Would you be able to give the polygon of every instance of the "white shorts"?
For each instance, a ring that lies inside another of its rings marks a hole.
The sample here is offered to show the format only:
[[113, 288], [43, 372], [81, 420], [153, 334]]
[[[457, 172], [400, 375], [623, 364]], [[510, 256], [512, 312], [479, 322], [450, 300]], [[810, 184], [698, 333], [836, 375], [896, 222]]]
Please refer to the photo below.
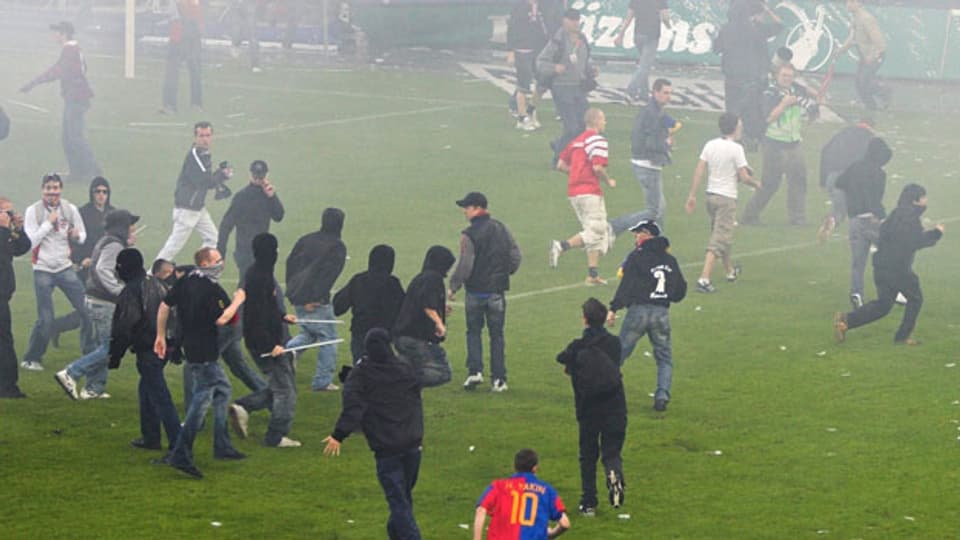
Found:
[[604, 199], [601, 195], [588, 195], [569, 197], [570, 203], [575, 211], [582, 228], [580, 235], [586, 250], [591, 251], [598, 251], [605, 254], [610, 246], [612, 235], [612, 229], [608, 222]]

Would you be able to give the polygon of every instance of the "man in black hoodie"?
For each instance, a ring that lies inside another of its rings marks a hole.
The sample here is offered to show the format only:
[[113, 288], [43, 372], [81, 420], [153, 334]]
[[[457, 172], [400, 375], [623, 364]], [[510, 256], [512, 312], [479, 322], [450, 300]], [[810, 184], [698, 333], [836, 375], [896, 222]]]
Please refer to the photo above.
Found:
[[875, 137], [874, 120], [867, 118], [863, 118], [856, 124], [847, 126], [833, 136], [823, 147], [820, 154], [820, 186], [829, 193], [831, 201], [830, 213], [825, 217], [818, 230], [817, 239], [818, 243], [824, 243], [833, 232], [837, 225], [847, 217], [847, 209], [844, 191], [836, 186], [837, 179], [852, 165], [863, 158], [866, 153], [868, 144]]
[[610, 307], [608, 323], [612, 325], [616, 317], [616, 311], [627, 308], [619, 336], [622, 348], [620, 359], [621, 366], [631, 354], [639, 340], [646, 334], [650, 340], [657, 365], [657, 388], [654, 398], [654, 410], [664, 412], [671, 398], [672, 374], [673, 368], [669, 306], [684, 299], [687, 285], [677, 261], [669, 252], [669, 241], [660, 235], [660, 230], [654, 221], [642, 221], [629, 230], [635, 233], [636, 249], [628, 255], [621, 268], [622, 278]]
[[23, 398], [27, 396], [18, 387], [18, 376], [17, 359], [12, 332], [12, 319], [9, 303], [16, 289], [16, 279], [12, 261], [13, 257], [22, 255], [30, 251], [31, 243], [29, 238], [23, 230], [23, 217], [15, 211], [12, 202], [4, 197], [0, 197], [0, 398]]
[[[89, 188], [89, 202], [78, 209], [87, 233], [85, 241], [81, 244], [73, 244], [70, 256], [78, 277], [83, 283], [87, 282], [94, 247], [105, 234], [105, 224], [106, 214], [114, 209], [110, 199], [111, 190], [109, 182], [103, 176], [97, 176], [91, 182]], [[82, 320], [80, 312], [74, 311], [66, 315], [56, 318], [51, 325], [51, 342], [55, 347], [59, 347], [59, 338], [61, 333], [77, 329], [81, 327]]]
[[395, 256], [394, 248], [381, 244], [373, 247], [369, 254], [367, 271], [352, 276], [347, 285], [336, 293], [333, 300], [335, 316], [340, 316], [352, 309], [353, 315], [351, 322], [351, 353], [354, 364], [358, 361], [362, 355], [366, 333], [373, 328], [377, 327], [389, 329], [393, 327], [405, 296], [404, 290], [399, 280], [391, 274], [394, 268]]
[[132, 447], [151, 450], [161, 450], [161, 425], [166, 430], [168, 450], [172, 450], [180, 431], [180, 420], [163, 373], [168, 358], [158, 358], [153, 350], [156, 334], [156, 320], [159, 306], [168, 291], [168, 285], [163, 281], [173, 273], [172, 264], [167, 261], [159, 261], [150, 276], [144, 271], [142, 254], [137, 249], [127, 248], [118, 253], [116, 265], [117, 276], [125, 285], [118, 298], [113, 317], [109, 350], [110, 368], [115, 369], [119, 367], [122, 356], [129, 348], [137, 357], [136, 365], [140, 378], [138, 389], [141, 437], [131, 441]]
[[408, 360], [393, 353], [390, 344], [390, 335], [384, 328], [374, 328], [366, 334], [365, 345], [366, 354], [349, 375], [345, 382], [342, 411], [332, 434], [324, 439], [324, 455], [339, 455], [342, 442], [353, 432], [362, 429], [370, 448], [374, 452], [377, 474], [388, 503], [390, 514], [387, 524], [387, 532], [390, 539], [419, 540], [421, 536], [413, 512], [412, 492], [417, 480], [421, 459], [421, 448], [424, 432], [421, 387], [416, 367]]
[[854, 163], [836, 179], [835, 187], [845, 193], [846, 209], [850, 221], [848, 233], [851, 253], [850, 296], [851, 305], [856, 309], [863, 306], [864, 288], [864, 274], [871, 244], [877, 243], [881, 221], [887, 216], [882, 203], [885, 188], [886, 174], [883, 168], [891, 159], [892, 151], [882, 138], [874, 138], [869, 141], [865, 157]]
[[915, 345], [920, 343], [911, 338], [923, 301], [919, 278], [912, 270], [912, 264], [917, 250], [935, 245], [943, 235], [945, 228], [942, 223], [929, 230], [924, 230], [920, 218], [927, 207], [926, 189], [916, 184], [908, 184], [901, 193], [896, 208], [880, 226], [877, 252], [873, 255], [874, 279], [877, 290], [877, 299], [850, 313], [836, 313], [834, 319], [835, 338], [839, 341], [844, 341], [847, 330], [871, 323], [885, 316], [892, 308], [898, 293], [903, 294], [907, 301], [902, 321], [893, 340], [898, 344]]
[[248, 412], [268, 408], [272, 412], [264, 441], [265, 445], [275, 447], [300, 447], [301, 443], [286, 436], [290, 431], [296, 404], [297, 396], [293, 355], [284, 350], [284, 323], [296, 323], [296, 318], [282, 311], [277, 298], [277, 290], [274, 269], [278, 255], [278, 241], [271, 233], [262, 233], [253, 238], [252, 245], [254, 261], [247, 271], [231, 305], [225, 311], [224, 317], [230, 318], [243, 303], [242, 321], [244, 342], [251, 355], [268, 378], [267, 387], [239, 399], [229, 407], [230, 421], [236, 433], [243, 439], [248, 435]]
[[[286, 277], [287, 297], [295, 307], [297, 319], [301, 321], [334, 320], [334, 311], [331, 301], [330, 291], [343, 269], [346, 258], [346, 248], [340, 237], [345, 217], [344, 212], [337, 208], [326, 208], [322, 215], [322, 225], [320, 231], [307, 234], [297, 241], [286, 261]], [[336, 344], [318, 346], [316, 370], [311, 383], [312, 391], [336, 391], [340, 388], [332, 382], [336, 364]], [[334, 323], [300, 322], [301, 332], [286, 344], [286, 349], [338, 339]]]
[[236, 228], [234, 259], [238, 267], [240, 277], [244, 276], [247, 270], [253, 263], [252, 240], [259, 234], [269, 232], [271, 220], [279, 223], [284, 218], [284, 208], [276, 191], [267, 176], [269, 171], [267, 163], [261, 160], [254, 160], [250, 166], [250, 183], [234, 195], [229, 206], [220, 223], [217, 249], [226, 258], [228, 241], [231, 233]]
[[446, 294], [444, 279], [456, 260], [450, 249], [436, 245], [430, 247], [425, 256], [421, 273], [414, 277], [410, 282], [392, 333], [395, 346], [399, 355], [410, 361], [420, 374], [422, 387], [431, 387], [445, 384], [451, 380], [452, 374], [444, 349], [440, 345], [446, 334], [445, 317], [447, 313]]
[[582, 337], [571, 342], [557, 357], [557, 362], [563, 365], [565, 373], [570, 376], [574, 392], [576, 417], [579, 425], [579, 453], [582, 487], [579, 509], [584, 516], [595, 516], [597, 506], [596, 473], [596, 460], [602, 456], [610, 503], [618, 508], [624, 500], [624, 489], [621, 452], [624, 442], [627, 423], [627, 408], [620, 370], [621, 342], [603, 327], [608, 315], [606, 307], [597, 299], [591, 297], [582, 306], [584, 329]]

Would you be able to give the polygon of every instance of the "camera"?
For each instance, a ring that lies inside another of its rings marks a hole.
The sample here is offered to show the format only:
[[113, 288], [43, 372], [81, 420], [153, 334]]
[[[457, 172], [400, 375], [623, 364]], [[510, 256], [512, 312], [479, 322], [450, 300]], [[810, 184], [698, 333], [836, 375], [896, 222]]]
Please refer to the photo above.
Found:
[[220, 200], [229, 198], [232, 194], [232, 190], [224, 183], [232, 177], [232, 172], [230, 170], [230, 165], [228, 161], [221, 161], [218, 166], [218, 168], [213, 174], [213, 180], [216, 182], [214, 200]]

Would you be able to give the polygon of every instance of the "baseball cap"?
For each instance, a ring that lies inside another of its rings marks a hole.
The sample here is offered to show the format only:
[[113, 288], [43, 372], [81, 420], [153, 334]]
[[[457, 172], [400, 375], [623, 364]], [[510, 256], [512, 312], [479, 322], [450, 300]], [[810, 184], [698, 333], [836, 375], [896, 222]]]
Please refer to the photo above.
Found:
[[129, 226], [139, 222], [140, 217], [124, 209], [110, 211], [105, 217], [105, 228], [110, 229], [119, 226]]
[[50, 25], [49, 29], [58, 32], [68, 36], [72, 36], [75, 32], [74, 26], [71, 22], [67, 21], [62, 21], [55, 24]]
[[261, 160], [256, 160], [251, 163], [250, 168], [250, 172], [254, 177], [259, 178], [264, 178], [269, 171], [268, 165], [265, 161]]
[[660, 229], [654, 220], [643, 220], [638, 223], [630, 228], [630, 231], [635, 233], [644, 230], [653, 236], [660, 236]]
[[469, 192], [463, 199], [456, 201], [457, 206], [464, 208], [470, 206], [480, 207], [486, 209], [488, 204], [486, 196], [479, 192]]

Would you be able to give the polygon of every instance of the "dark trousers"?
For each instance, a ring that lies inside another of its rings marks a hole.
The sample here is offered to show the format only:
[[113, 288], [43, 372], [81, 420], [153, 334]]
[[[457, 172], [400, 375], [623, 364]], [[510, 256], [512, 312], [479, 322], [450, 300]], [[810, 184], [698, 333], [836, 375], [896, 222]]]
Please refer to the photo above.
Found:
[[264, 10], [260, 2], [253, 0], [235, 0], [233, 7], [233, 15], [231, 23], [232, 43], [234, 47], [239, 47], [245, 39], [249, 41], [250, 47], [251, 67], [258, 67], [260, 47], [257, 25], [259, 20], [263, 18]]
[[161, 444], [161, 425], [166, 432], [168, 443], [168, 448], [172, 449], [179, 434], [180, 428], [180, 421], [177, 410], [174, 404], [163, 373], [166, 361], [159, 358], [151, 351], [137, 352], [137, 360], [136, 364], [140, 377], [138, 390], [139, 398], [141, 435], [145, 444], [149, 446]]
[[746, 138], [757, 141], [762, 137], [765, 127], [765, 120], [762, 115], [761, 106], [761, 99], [763, 81], [727, 77], [725, 81], [725, 111], [736, 114], [741, 118], [744, 128], [743, 133]]
[[418, 447], [399, 455], [376, 458], [377, 476], [382, 488], [390, 510], [390, 515], [386, 525], [389, 540], [418, 540], [422, 537], [414, 517], [412, 491], [417, 481], [421, 459], [421, 451]]
[[807, 183], [806, 167], [800, 142], [786, 143], [765, 139], [762, 146], [763, 161], [761, 186], [754, 194], [745, 208], [741, 221], [746, 224], [757, 223], [760, 215], [779, 188], [785, 175], [788, 183], [787, 203], [790, 224], [805, 224], [805, 202]]
[[579, 457], [582, 487], [581, 504], [588, 507], [597, 507], [596, 468], [597, 460], [601, 459], [605, 472], [615, 471], [618, 478], [622, 478], [622, 461], [621, 452], [625, 440], [626, 428], [626, 416], [595, 415], [595, 417], [586, 418], [579, 421]]
[[203, 103], [202, 98], [201, 62], [200, 45], [199, 41], [185, 40], [178, 43], [169, 43], [163, 87], [163, 106], [171, 109], [176, 110], [178, 93], [180, 64], [185, 62], [190, 78], [191, 105], [201, 107]]
[[297, 393], [292, 354], [285, 354], [278, 357], [259, 358], [254, 352], [250, 351], [251, 356], [255, 358], [258, 365], [267, 376], [267, 387], [239, 399], [235, 402], [248, 411], [254, 411], [264, 409], [270, 409], [271, 414], [264, 442], [267, 446], [276, 446], [284, 436], [290, 432], [297, 399]]
[[566, 145], [586, 129], [584, 115], [588, 108], [588, 103], [585, 93], [577, 86], [552, 85], [551, 90], [557, 114], [561, 117], [563, 128], [562, 134], [549, 145], [554, 151], [554, 164]]
[[12, 334], [12, 318], [9, 306], [10, 296], [0, 297], [0, 395], [19, 393], [18, 382], [18, 362]]
[[871, 63], [859, 62], [856, 76], [855, 83], [858, 96], [863, 105], [869, 109], [877, 109], [876, 97], [883, 98], [886, 90], [880, 85], [877, 74], [882, 65], [885, 57], [881, 56], [877, 62]]
[[62, 122], [62, 143], [64, 151], [70, 170], [69, 181], [80, 182], [88, 182], [94, 177], [100, 175], [102, 171], [97, 163], [92, 150], [86, 138], [85, 115], [90, 106], [90, 102], [81, 102], [65, 101]]
[[353, 365], [356, 365], [357, 362], [363, 354], [365, 350], [365, 331], [357, 331], [351, 330], [351, 336], [350, 347]]
[[887, 315], [893, 309], [898, 291], [907, 299], [902, 322], [895, 335], [895, 341], [903, 341], [910, 337], [915, 327], [923, 302], [923, 297], [918, 276], [911, 271], [901, 272], [891, 272], [874, 267], [874, 279], [877, 290], [877, 299], [846, 315], [847, 326], [851, 329], [871, 323]]

